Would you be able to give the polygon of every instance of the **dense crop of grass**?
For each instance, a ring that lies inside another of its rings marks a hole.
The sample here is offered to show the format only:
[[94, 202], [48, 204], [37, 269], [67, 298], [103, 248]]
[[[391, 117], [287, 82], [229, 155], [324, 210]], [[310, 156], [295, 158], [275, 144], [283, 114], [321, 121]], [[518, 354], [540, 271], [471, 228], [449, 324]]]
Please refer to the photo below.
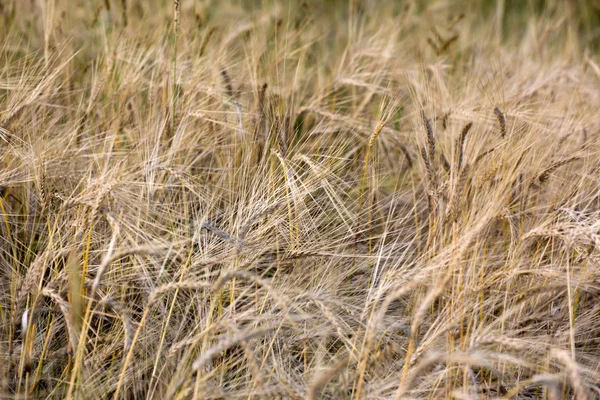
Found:
[[440, 399], [600, 399], [600, 109], [599, 6], [583, 1], [379, 1], [3, 0], [0, 9], [0, 398], [136, 399]]

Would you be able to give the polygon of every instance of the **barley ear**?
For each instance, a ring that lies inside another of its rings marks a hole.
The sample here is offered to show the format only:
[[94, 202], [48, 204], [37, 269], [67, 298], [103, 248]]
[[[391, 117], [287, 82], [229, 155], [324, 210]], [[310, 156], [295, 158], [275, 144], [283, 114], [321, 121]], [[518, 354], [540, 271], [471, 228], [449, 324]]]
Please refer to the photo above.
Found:
[[497, 117], [500, 128], [501, 137], [504, 138], [506, 135], [506, 124], [505, 117], [501, 110], [497, 107], [494, 108], [494, 113]]
[[421, 111], [421, 115], [426, 132], [429, 156], [431, 158], [434, 156], [435, 152], [435, 138], [431, 122], [427, 116], [426, 115], [424, 111]]
[[463, 161], [464, 147], [466, 140], [468, 134], [472, 127], [472, 122], [469, 122], [463, 129], [457, 141], [456, 146], [457, 171], [461, 169]]

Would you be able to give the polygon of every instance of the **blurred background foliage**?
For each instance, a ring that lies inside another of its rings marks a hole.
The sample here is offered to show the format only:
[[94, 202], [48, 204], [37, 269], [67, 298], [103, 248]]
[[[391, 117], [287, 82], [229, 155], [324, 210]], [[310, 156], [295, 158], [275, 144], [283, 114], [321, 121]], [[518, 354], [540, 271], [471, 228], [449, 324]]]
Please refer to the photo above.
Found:
[[[462, 13], [468, 18], [484, 19], [495, 25], [504, 40], [523, 33], [540, 18], [549, 18], [557, 20], [566, 19], [581, 37], [583, 43], [592, 48], [597, 49], [600, 35], [600, 0], [404, 0], [264, 0], [182, 0], [184, 10], [191, 10], [195, 13], [193, 20], [200, 25], [216, 14], [228, 15], [234, 18], [277, 5], [286, 9], [285, 16], [296, 19], [316, 14], [321, 18], [330, 17], [333, 22], [343, 23], [348, 20], [349, 13], [356, 17], [377, 16], [377, 11], [401, 18], [408, 13], [424, 18], [426, 23], [433, 14], [455, 15]], [[123, 23], [123, 7], [127, 7], [127, 22], [154, 26], [157, 22], [166, 22], [165, 26], [170, 26], [171, 20], [158, 21], [153, 10], [162, 9], [168, 6], [171, 0], [102, 0], [86, 1], [68, 0], [71, 15], [62, 16], [72, 20], [67, 26], [73, 26], [74, 19], [83, 22], [91, 18], [94, 23], [101, 23], [102, 13], [108, 9], [115, 24]], [[43, 29], [43, 23], [36, 24], [41, 9], [65, 0], [0, 0], [0, 31], [4, 36], [10, 33], [23, 35], [25, 42], [39, 36], [33, 32], [37, 29]], [[73, 30], [72, 35], [77, 36], [77, 32]], [[337, 25], [332, 25], [330, 29], [335, 29]]]

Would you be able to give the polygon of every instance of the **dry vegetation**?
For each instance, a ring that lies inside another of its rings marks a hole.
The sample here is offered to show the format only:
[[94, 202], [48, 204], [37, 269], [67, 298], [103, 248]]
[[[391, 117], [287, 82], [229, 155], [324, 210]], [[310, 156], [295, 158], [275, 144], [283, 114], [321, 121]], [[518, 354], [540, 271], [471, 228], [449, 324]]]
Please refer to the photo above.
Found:
[[0, 392], [2, 398], [252, 399], [485, 399], [600, 399], [600, 60], [597, 56], [599, 9], [582, 1], [517, 2], [513, 1], [322, 2], [121, 0], [0, 0], [0, 195]]

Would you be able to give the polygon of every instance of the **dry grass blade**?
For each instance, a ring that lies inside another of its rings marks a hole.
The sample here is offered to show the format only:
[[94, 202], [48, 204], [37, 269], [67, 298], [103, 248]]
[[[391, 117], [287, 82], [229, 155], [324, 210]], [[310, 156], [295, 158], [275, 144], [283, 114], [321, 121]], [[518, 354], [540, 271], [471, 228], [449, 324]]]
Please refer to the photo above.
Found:
[[589, 400], [589, 392], [585, 386], [580, 374], [578, 365], [571, 357], [567, 351], [556, 349], [552, 349], [551, 354], [553, 357], [563, 363], [567, 370], [572, 385], [575, 392], [575, 398], [578, 400]]
[[[439, 281], [434, 288], [430, 289], [425, 297], [420, 304], [415, 313], [411, 326], [411, 338], [416, 338], [418, 334], [419, 329], [424, 319], [427, 312], [430, 308], [432, 303], [441, 295], [444, 290], [446, 285], [450, 278], [450, 276], [448, 276]], [[410, 363], [414, 363], [414, 359], [413, 361]]]
[[307, 400], [314, 400], [318, 399], [319, 394], [331, 379], [332, 379], [342, 371], [349, 363], [349, 359], [343, 359], [339, 361], [332, 367], [323, 371], [323, 372], [314, 376], [309, 386], [307, 396], [306, 395]]
[[226, 241], [235, 242], [235, 238], [228, 233], [214, 226], [211, 222], [208, 221], [204, 221], [199, 227], [200, 230], [205, 229], [213, 233], [219, 237]]
[[484, 357], [484, 354], [480, 354], [458, 353], [450, 355], [446, 355], [438, 353], [431, 353], [425, 357], [413, 368], [404, 381], [398, 388], [395, 395], [395, 399], [398, 400], [403, 399], [407, 392], [411, 389], [413, 384], [417, 378], [425, 376], [427, 371], [437, 364], [442, 363], [450, 364], [453, 363], [471, 365], [490, 366]]
[[[51, 259], [51, 253], [49, 249], [47, 249], [40, 253], [28, 268], [20, 289], [17, 295], [15, 303], [17, 310], [21, 308], [25, 300], [26, 296], [34, 291], [36, 285], [39, 284]], [[15, 318], [17, 314], [13, 314]]]
[[64, 321], [67, 328], [68, 334], [68, 338], [70, 347], [70, 351], [74, 351], [77, 347], [78, 343], [78, 334], [75, 328], [72, 323], [70, 316], [69, 304], [57, 293], [53, 290], [49, 288], [43, 288], [41, 294], [51, 299], [58, 306], [60, 310], [63, 315]]
[[401, 373], [400, 384], [395, 398], [399, 399], [406, 386], [406, 381], [411, 366], [417, 362], [425, 350], [425, 346], [423, 345], [415, 349], [418, 340], [419, 328], [424, 319], [426, 312], [431, 305], [442, 293], [451, 276], [448, 274], [433, 288], [430, 289], [425, 297], [418, 307], [413, 317], [410, 332], [410, 336], [407, 351], [405, 355], [404, 364]]
[[278, 202], [264, 209], [264, 210], [256, 214], [249, 219], [242, 227], [238, 235], [238, 238], [240, 242], [244, 241], [251, 227], [261, 219], [275, 212], [275, 211], [286, 203]]
[[271, 328], [259, 328], [244, 332], [224, 338], [215, 345], [206, 350], [200, 357], [193, 362], [192, 367], [193, 370], [198, 370], [203, 367], [209, 362], [224, 351], [239, 343], [247, 341], [257, 337], [263, 336], [272, 330]]
[[113, 232], [108, 248], [104, 257], [98, 269], [98, 271], [92, 285], [92, 292], [95, 293], [100, 285], [103, 276], [108, 266], [110, 265], [118, 237], [120, 233], [120, 225], [113, 216], [109, 213], [105, 214]]
[[135, 331], [133, 322], [124, 306], [115, 300], [107, 296], [100, 300], [99, 304], [103, 305], [107, 305], [111, 307], [119, 316], [123, 323], [123, 328], [125, 333], [124, 346], [124, 350], [128, 351], [133, 341], [133, 338]]
[[158, 287], [152, 291], [148, 298], [147, 305], [148, 308], [152, 307], [162, 295], [178, 290], [197, 290], [211, 288], [212, 286], [209, 282], [199, 281], [182, 281], [180, 282], [171, 282]]
[[372, 315], [368, 328], [368, 334], [367, 344], [372, 342], [377, 328], [381, 323], [391, 304], [398, 299], [415, 290], [419, 285], [419, 284], [415, 282], [411, 282], [396, 289], [386, 296], [384, 300], [379, 308], [376, 313]]

